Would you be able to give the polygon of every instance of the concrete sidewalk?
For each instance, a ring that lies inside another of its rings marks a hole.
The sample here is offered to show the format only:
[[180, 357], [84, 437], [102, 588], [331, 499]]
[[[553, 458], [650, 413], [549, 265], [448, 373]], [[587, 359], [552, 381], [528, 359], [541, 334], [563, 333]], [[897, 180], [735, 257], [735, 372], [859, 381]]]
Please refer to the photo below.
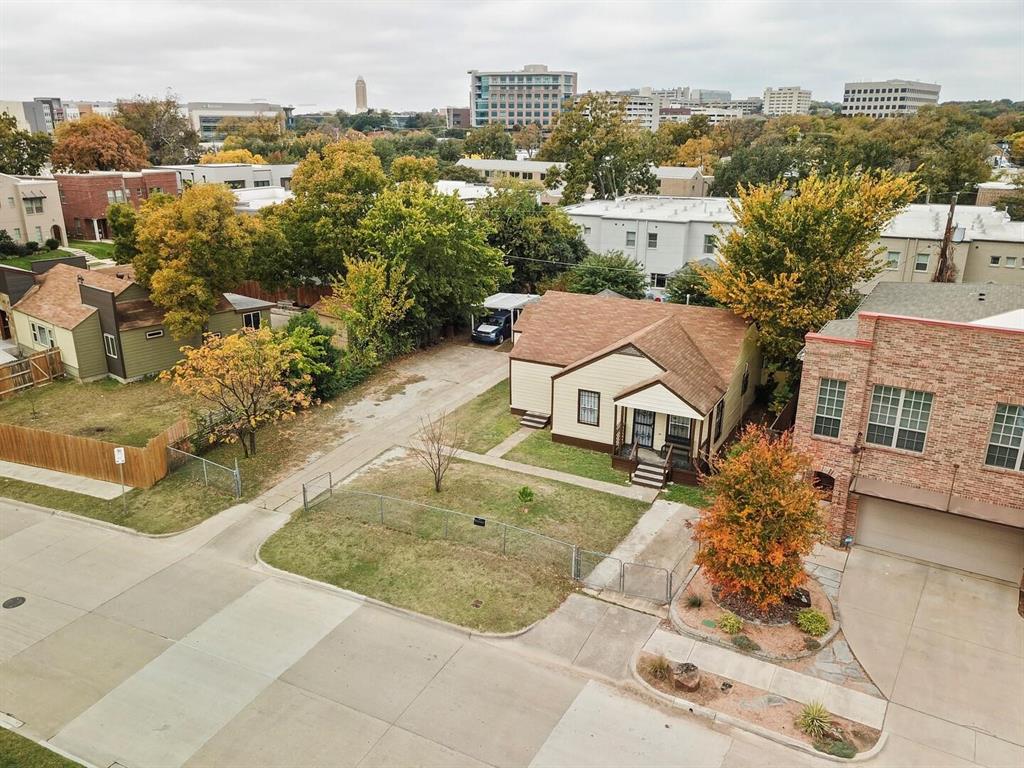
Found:
[[485, 455], [487, 456], [500, 458], [524, 441], [537, 430], [527, 427], [522, 427], [496, 446], [488, 450]]
[[[0, 460], [0, 476], [86, 495], [105, 500], [116, 499], [122, 495], [122, 488], [121, 484], [66, 473], [49, 469], [10, 462]], [[134, 489], [127, 485], [123, 487], [124, 493]]]

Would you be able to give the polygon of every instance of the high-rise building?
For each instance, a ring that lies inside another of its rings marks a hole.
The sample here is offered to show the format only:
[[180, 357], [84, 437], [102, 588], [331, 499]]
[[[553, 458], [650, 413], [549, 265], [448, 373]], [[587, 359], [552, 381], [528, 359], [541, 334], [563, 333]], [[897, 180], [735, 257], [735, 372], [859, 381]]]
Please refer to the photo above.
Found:
[[48, 110], [51, 124], [55, 127], [58, 123], [63, 122], [66, 118], [61, 98], [51, 97], [37, 97], [33, 100], [41, 104]]
[[53, 133], [53, 126], [50, 109], [37, 101], [0, 101], [0, 112], [13, 117], [16, 121], [18, 129], [33, 132]]
[[842, 106], [842, 115], [847, 116], [862, 115], [879, 118], [912, 115], [922, 106], [937, 104], [941, 87], [937, 84], [897, 79], [883, 81], [848, 82], [845, 84]]
[[543, 128], [549, 128], [557, 116], [577, 93], [577, 73], [569, 71], [549, 71], [547, 65], [527, 65], [520, 71], [486, 71], [470, 70], [470, 103], [472, 127], [479, 127], [491, 123], [497, 123], [510, 128], [515, 125], [538, 124]]
[[809, 114], [812, 91], [802, 89], [798, 86], [787, 86], [785, 87], [767, 87], [764, 92], [762, 112], [767, 116], [775, 116], [799, 114]]
[[356, 113], [363, 113], [368, 111], [367, 100], [366, 82], [360, 74], [355, 82]]

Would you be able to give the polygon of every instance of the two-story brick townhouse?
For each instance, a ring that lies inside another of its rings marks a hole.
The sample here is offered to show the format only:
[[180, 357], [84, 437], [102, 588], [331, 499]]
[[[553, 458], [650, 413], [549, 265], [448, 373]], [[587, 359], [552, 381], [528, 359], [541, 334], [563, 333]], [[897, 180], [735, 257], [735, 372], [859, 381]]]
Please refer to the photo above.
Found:
[[801, 388], [795, 430], [796, 447], [812, 454], [821, 486], [832, 493], [828, 505], [830, 539], [837, 544], [848, 538], [860, 545], [1018, 583], [1024, 569], [1024, 287], [986, 284], [880, 284], [867, 296], [851, 318], [833, 321], [806, 337]]

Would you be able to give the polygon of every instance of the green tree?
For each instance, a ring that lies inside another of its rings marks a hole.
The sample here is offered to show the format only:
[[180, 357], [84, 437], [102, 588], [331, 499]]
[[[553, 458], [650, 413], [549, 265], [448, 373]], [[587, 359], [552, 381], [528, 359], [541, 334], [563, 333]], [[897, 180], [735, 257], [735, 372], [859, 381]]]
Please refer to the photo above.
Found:
[[411, 156], [403, 156], [397, 158], [391, 163], [390, 172], [392, 180], [398, 182], [418, 180], [433, 184], [438, 178], [438, 162], [432, 157], [425, 157], [419, 158]]
[[138, 170], [149, 164], [146, 147], [142, 137], [113, 120], [93, 114], [84, 116], [79, 120], [59, 123], [55, 130], [55, 141], [51, 156], [53, 167], [57, 170], [76, 172], [85, 172], [93, 170]]
[[503, 125], [496, 123], [490, 123], [469, 132], [464, 142], [464, 152], [469, 156], [474, 156], [482, 158], [509, 159], [515, 159], [515, 144]]
[[718, 302], [710, 295], [708, 283], [702, 272], [691, 264], [687, 264], [669, 276], [666, 282], [666, 298], [671, 303], [685, 304], [701, 306], [719, 306]]
[[594, 199], [609, 199], [632, 193], [658, 193], [658, 181], [651, 169], [656, 157], [656, 146], [653, 134], [626, 118], [625, 99], [614, 99], [605, 94], [589, 93], [576, 100], [570, 109], [560, 114], [550, 137], [541, 150], [539, 158], [567, 163], [563, 169], [548, 171], [546, 183], [550, 189], [564, 183], [562, 200], [564, 204], [578, 203], [590, 189]]
[[471, 168], [464, 166], [451, 163], [444, 163], [439, 166], [439, 178], [443, 179], [465, 181], [471, 183], [483, 183], [483, 178], [479, 172]]
[[169, 93], [163, 98], [148, 98], [138, 95], [132, 100], [118, 100], [115, 121], [142, 137], [147, 149], [149, 163], [155, 165], [180, 164], [194, 162], [199, 154], [199, 135], [192, 127], [187, 117], [181, 114], [176, 96]]
[[740, 187], [738, 198], [729, 202], [737, 225], [726, 234], [720, 247], [718, 267], [701, 270], [714, 299], [758, 326], [762, 348], [770, 364], [791, 369], [807, 333], [852, 310], [857, 300], [856, 285], [878, 273], [881, 248], [874, 246], [883, 227], [917, 195], [917, 186], [913, 178], [884, 173], [821, 177], [814, 174], [798, 182], [791, 197], [783, 180], [755, 187]]
[[359, 226], [359, 237], [367, 256], [403, 264], [411, 280], [411, 296], [414, 302], [404, 327], [418, 340], [430, 338], [446, 325], [464, 320], [470, 312], [511, 278], [511, 270], [504, 265], [501, 252], [487, 243], [488, 225], [456, 197], [438, 194], [424, 182], [406, 182], [380, 193]]
[[130, 264], [138, 253], [135, 231], [137, 217], [134, 207], [129, 203], [114, 203], [108, 207], [107, 217], [114, 243], [114, 259], [117, 264]]
[[513, 132], [513, 137], [514, 143], [517, 149], [526, 151], [529, 157], [533, 157], [540, 148], [543, 142], [543, 137], [540, 125], [536, 123], [530, 123]]
[[321, 323], [315, 313], [307, 311], [290, 318], [285, 331], [293, 349], [301, 354], [292, 362], [292, 375], [298, 386], [306, 386], [313, 397], [321, 401], [329, 400], [338, 395], [344, 388], [341, 376], [342, 351], [333, 343], [334, 333], [333, 329]]
[[252, 247], [250, 224], [234, 211], [235, 197], [225, 185], [203, 184], [187, 188], [180, 197], [158, 205], [142, 207], [135, 230], [138, 252], [132, 261], [137, 280], [150, 291], [150, 300], [165, 311], [165, 325], [175, 338], [185, 338], [202, 331], [223, 293], [235, 287], [245, 274]]
[[590, 254], [569, 270], [566, 276], [566, 287], [570, 292], [577, 293], [596, 294], [604, 290], [611, 290], [627, 298], [638, 299], [644, 298], [646, 291], [646, 277], [640, 265], [619, 251], [612, 251], [604, 254]]
[[958, 134], [942, 146], [936, 146], [924, 151], [921, 157], [921, 163], [916, 172], [923, 187], [934, 197], [944, 199], [954, 192], [972, 191], [974, 186], [989, 179], [992, 172], [987, 160], [992, 151], [992, 139], [988, 134], [982, 133]]
[[497, 193], [478, 202], [474, 211], [491, 225], [488, 243], [504, 253], [513, 270], [512, 282], [515, 289], [537, 293], [540, 283], [562, 273], [589, 253], [577, 227], [560, 208], [542, 205], [538, 202], [536, 190], [521, 184], [509, 184], [498, 188]]
[[801, 148], [792, 145], [766, 144], [737, 149], [729, 158], [720, 160], [715, 166], [714, 175], [713, 194], [723, 196], [735, 196], [742, 185], [762, 185], [784, 180], [789, 184], [795, 183], [807, 173], [806, 158]]
[[14, 175], [38, 175], [48, 160], [53, 148], [53, 141], [48, 134], [40, 132], [34, 133], [18, 129], [16, 119], [6, 113], [0, 113], [0, 173]]

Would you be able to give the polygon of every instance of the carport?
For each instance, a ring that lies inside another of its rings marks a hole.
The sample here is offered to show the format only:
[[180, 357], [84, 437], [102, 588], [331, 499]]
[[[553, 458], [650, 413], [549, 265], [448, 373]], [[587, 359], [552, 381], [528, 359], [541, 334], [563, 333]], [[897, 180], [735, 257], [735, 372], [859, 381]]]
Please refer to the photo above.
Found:
[[[540, 295], [524, 293], [497, 293], [487, 297], [483, 303], [483, 309], [492, 311], [507, 310], [511, 312], [513, 326], [525, 307], [529, 304], [540, 299]], [[471, 327], [476, 327], [476, 316], [474, 313], [471, 317]]]

